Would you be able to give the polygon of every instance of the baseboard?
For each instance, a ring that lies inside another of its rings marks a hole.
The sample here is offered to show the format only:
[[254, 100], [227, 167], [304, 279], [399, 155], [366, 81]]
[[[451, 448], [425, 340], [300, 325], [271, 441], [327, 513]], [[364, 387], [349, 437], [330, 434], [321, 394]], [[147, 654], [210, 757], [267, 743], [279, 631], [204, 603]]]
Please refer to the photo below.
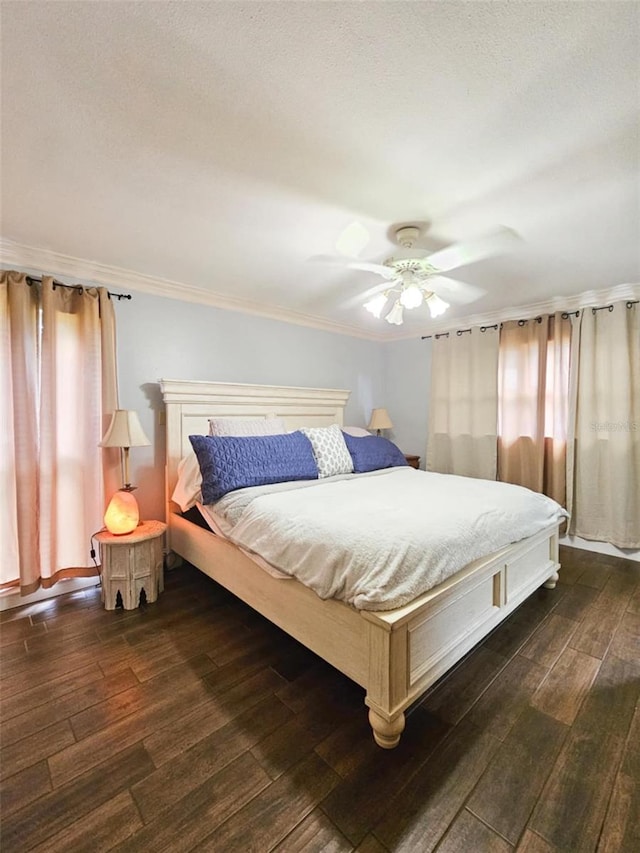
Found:
[[559, 544], [606, 555], [615, 556], [640, 562], [640, 550], [630, 549], [621, 549], [609, 543], [592, 540], [587, 540], [577, 536], [565, 535], [560, 538]]
[[23, 596], [19, 591], [11, 589], [6, 590], [0, 594], [0, 612], [22, 606], [53, 598], [68, 593], [96, 586], [100, 580], [96, 576], [84, 578], [71, 578], [58, 581], [52, 588], [41, 588], [30, 594]]

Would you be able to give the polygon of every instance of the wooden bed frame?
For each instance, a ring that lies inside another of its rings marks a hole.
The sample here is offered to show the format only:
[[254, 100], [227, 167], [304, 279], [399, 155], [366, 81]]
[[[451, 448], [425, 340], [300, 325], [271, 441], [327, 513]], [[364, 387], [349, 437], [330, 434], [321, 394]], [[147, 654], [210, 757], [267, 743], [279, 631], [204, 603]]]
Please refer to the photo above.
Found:
[[374, 739], [383, 748], [395, 748], [405, 725], [405, 709], [498, 624], [541, 584], [553, 589], [558, 579], [558, 524], [553, 524], [535, 535], [474, 562], [438, 586], [398, 609], [382, 612], [358, 611], [340, 600], [322, 600], [310, 589], [293, 579], [277, 579], [264, 571], [232, 544], [183, 518], [170, 498], [177, 479], [178, 462], [190, 451], [189, 434], [208, 434], [208, 417], [218, 416], [248, 417], [275, 413], [291, 428], [343, 424], [343, 411], [349, 391], [188, 381], [160, 380], [166, 411], [167, 442], [166, 485], [169, 548], [198, 568], [364, 688]]

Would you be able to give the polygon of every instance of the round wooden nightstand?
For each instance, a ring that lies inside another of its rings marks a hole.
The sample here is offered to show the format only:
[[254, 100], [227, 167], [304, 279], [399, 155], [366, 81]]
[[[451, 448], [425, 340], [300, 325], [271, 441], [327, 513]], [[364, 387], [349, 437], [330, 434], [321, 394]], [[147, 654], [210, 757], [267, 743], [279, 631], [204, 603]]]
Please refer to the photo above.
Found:
[[405, 454], [405, 458], [408, 464], [412, 467], [417, 469], [419, 468], [420, 456], [408, 454]]
[[156, 601], [158, 594], [163, 591], [163, 556], [162, 537], [166, 529], [166, 524], [159, 521], [144, 521], [133, 532], [123, 535], [114, 535], [105, 530], [98, 533], [95, 538], [99, 542], [102, 566], [101, 575], [101, 597], [106, 609], [115, 610], [118, 592], [121, 596], [123, 608], [127, 610], [134, 609], [139, 606], [141, 594], [143, 590], [148, 603]]

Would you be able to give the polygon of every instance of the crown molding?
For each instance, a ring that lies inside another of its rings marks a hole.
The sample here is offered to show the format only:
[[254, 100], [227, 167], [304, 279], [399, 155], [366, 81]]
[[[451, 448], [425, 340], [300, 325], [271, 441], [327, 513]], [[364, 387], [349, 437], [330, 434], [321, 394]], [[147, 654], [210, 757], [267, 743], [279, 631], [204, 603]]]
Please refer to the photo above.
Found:
[[53, 275], [59, 278], [71, 279], [71, 283], [87, 283], [150, 294], [167, 298], [207, 305], [216, 308], [244, 313], [324, 331], [379, 342], [387, 340], [389, 336], [347, 324], [343, 324], [310, 314], [225, 295], [183, 283], [144, 274], [123, 268], [59, 253], [51, 250], [29, 246], [4, 238], [0, 238], [0, 264], [26, 272]]
[[[511, 320], [526, 319], [559, 311], [574, 311], [587, 307], [593, 307], [626, 300], [640, 300], [640, 283], [634, 284], [628, 283], [597, 291], [592, 290], [572, 295], [557, 297], [545, 301], [507, 308], [481, 314], [468, 315], [430, 323], [420, 334], [430, 335], [453, 331], [457, 329], [479, 326], [489, 326]], [[419, 333], [415, 331], [397, 334], [390, 338], [384, 338], [388, 341], [414, 339]]]
[[40, 274], [51, 274], [80, 283], [92, 282], [98, 285], [141, 292], [162, 297], [206, 305], [315, 329], [383, 343], [412, 339], [421, 334], [428, 335], [474, 326], [490, 325], [516, 319], [524, 319], [558, 311], [574, 311], [582, 308], [630, 299], [640, 299], [640, 284], [621, 284], [608, 289], [587, 291], [577, 294], [490, 312], [430, 322], [419, 330], [373, 332], [353, 325], [338, 323], [318, 316], [221, 294], [186, 284], [144, 274], [118, 267], [67, 255], [46, 249], [28, 246], [6, 238], [0, 238], [0, 265]]

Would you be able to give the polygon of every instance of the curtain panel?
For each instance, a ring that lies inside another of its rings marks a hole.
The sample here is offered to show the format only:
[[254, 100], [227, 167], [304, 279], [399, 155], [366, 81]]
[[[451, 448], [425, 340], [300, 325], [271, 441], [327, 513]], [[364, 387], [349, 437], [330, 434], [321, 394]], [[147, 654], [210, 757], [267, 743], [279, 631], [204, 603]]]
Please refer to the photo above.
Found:
[[53, 279], [44, 276], [41, 284], [28, 284], [23, 274], [3, 272], [0, 279], [0, 344], [3, 356], [0, 371], [2, 392], [3, 490], [0, 499], [0, 527], [11, 558], [0, 566], [0, 586], [20, 586], [22, 594], [53, 585], [59, 578], [96, 574], [89, 555], [91, 535], [101, 528], [105, 501], [105, 488], [117, 488], [118, 458], [98, 447], [110, 412], [117, 407], [115, 328], [114, 308], [104, 288], [68, 288], [54, 285]]
[[640, 389], [640, 308], [638, 304], [620, 302], [605, 310], [587, 308], [583, 312], [579, 343], [579, 370], [576, 383], [575, 450], [574, 468], [575, 484], [570, 532], [583, 538], [609, 542], [621, 548], [640, 548]]
[[569, 423], [569, 397], [572, 320], [559, 313], [526, 321], [510, 321], [502, 324], [499, 349], [498, 464], [498, 479], [526, 487], [549, 496], [566, 506], [567, 497], [566, 476], [567, 442]]
[[470, 332], [437, 337], [433, 339], [431, 378], [431, 396], [429, 420], [429, 436], [426, 457], [426, 470], [496, 480], [498, 387], [497, 378], [499, 335], [497, 330], [474, 327]]

